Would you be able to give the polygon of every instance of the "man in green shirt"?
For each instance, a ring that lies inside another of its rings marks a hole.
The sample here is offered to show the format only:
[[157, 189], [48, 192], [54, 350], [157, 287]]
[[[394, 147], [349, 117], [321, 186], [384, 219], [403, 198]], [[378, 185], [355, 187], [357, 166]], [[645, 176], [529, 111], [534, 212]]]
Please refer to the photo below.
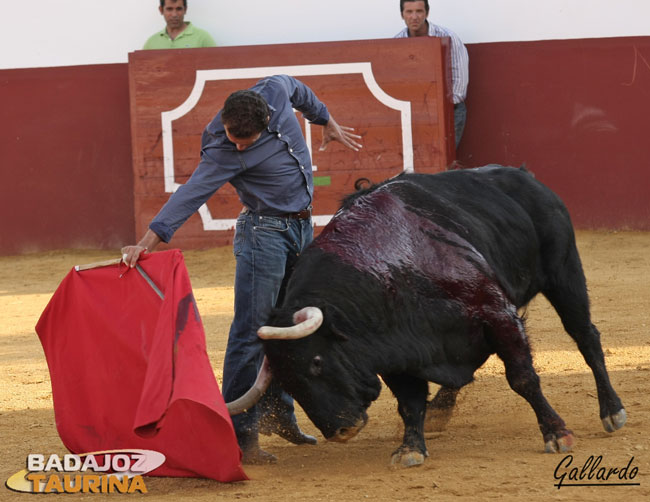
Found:
[[183, 20], [187, 10], [187, 0], [160, 0], [159, 10], [166, 22], [166, 28], [151, 36], [146, 42], [143, 49], [164, 49], [187, 48], [214, 47], [217, 45], [209, 33], [193, 25], [188, 21]]

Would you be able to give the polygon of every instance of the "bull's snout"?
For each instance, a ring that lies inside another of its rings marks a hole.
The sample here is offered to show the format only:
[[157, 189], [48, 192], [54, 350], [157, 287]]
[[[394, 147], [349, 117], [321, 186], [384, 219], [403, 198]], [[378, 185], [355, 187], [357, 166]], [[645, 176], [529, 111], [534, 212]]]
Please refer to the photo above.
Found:
[[335, 434], [331, 437], [327, 438], [328, 440], [338, 442], [346, 442], [350, 439], [357, 435], [366, 424], [367, 422], [367, 415], [363, 414], [365, 415], [359, 419], [354, 426], [346, 427], [342, 427], [337, 430]]

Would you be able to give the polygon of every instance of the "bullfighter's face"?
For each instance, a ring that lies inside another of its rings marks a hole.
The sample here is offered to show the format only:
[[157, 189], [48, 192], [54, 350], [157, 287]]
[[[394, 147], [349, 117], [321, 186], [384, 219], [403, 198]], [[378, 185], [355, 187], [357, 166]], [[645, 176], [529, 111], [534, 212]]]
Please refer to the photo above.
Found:
[[[273, 377], [299, 403], [310, 419], [329, 441], [346, 441], [357, 434], [367, 421], [367, 408], [379, 395], [381, 387], [378, 377], [369, 368], [365, 368], [362, 360], [342, 334], [334, 331], [330, 323], [326, 319], [318, 330], [308, 337], [296, 340], [268, 340], [264, 342], [265, 352], [270, 364]], [[272, 320], [270, 324], [279, 326], [292, 324], [290, 320], [283, 323], [281, 317]]]
[[234, 144], [238, 151], [242, 151], [246, 149], [255, 143], [261, 136], [261, 132], [252, 135], [248, 137], [239, 137], [232, 135], [228, 127], [225, 125], [225, 133], [229, 141]]

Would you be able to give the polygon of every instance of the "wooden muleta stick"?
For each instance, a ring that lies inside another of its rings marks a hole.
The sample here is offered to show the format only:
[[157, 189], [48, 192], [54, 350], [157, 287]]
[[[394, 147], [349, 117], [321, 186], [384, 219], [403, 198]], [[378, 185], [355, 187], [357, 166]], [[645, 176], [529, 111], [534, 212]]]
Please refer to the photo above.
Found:
[[[106, 266], [117, 265], [121, 263], [124, 258], [119, 258], [98, 262], [82, 265], [75, 266], [75, 271], [82, 271]], [[164, 295], [155, 283], [149, 276], [142, 268], [138, 263], [135, 267], [139, 273], [151, 287], [160, 298], [164, 300]]]
[[80, 271], [92, 269], [107, 266], [119, 264], [122, 260], [122, 258], [118, 258], [114, 259], [108, 260], [81, 265], [76, 265], [75, 268], [76, 271]]

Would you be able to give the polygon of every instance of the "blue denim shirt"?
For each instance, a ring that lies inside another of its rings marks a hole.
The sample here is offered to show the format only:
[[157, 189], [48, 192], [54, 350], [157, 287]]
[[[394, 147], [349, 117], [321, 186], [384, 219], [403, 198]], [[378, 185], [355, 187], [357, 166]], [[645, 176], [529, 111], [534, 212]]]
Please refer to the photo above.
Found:
[[326, 107], [305, 84], [287, 75], [277, 75], [260, 80], [251, 89], [264, 97], [271, 111], [269, 124], [257, 141], [243, 151], [238, 151], [235, 145], [226, 138], [220, 111], [205, 129], [202, 138], [201, 161], [188, 181], [173, 193], [148, 227], [165, 242], [169, 242], [176, 230], [227, 181], [234, 186], [242, 203], [253, 211], [266, 215], [276, 215], [300, 211], [311, 204], [313, 193], [313, 182], [311, 158], [298, 121], [293, 108], [301, 111], [308, 120], [318, 125], [325, 125], [329, 120], [329, 113]]

